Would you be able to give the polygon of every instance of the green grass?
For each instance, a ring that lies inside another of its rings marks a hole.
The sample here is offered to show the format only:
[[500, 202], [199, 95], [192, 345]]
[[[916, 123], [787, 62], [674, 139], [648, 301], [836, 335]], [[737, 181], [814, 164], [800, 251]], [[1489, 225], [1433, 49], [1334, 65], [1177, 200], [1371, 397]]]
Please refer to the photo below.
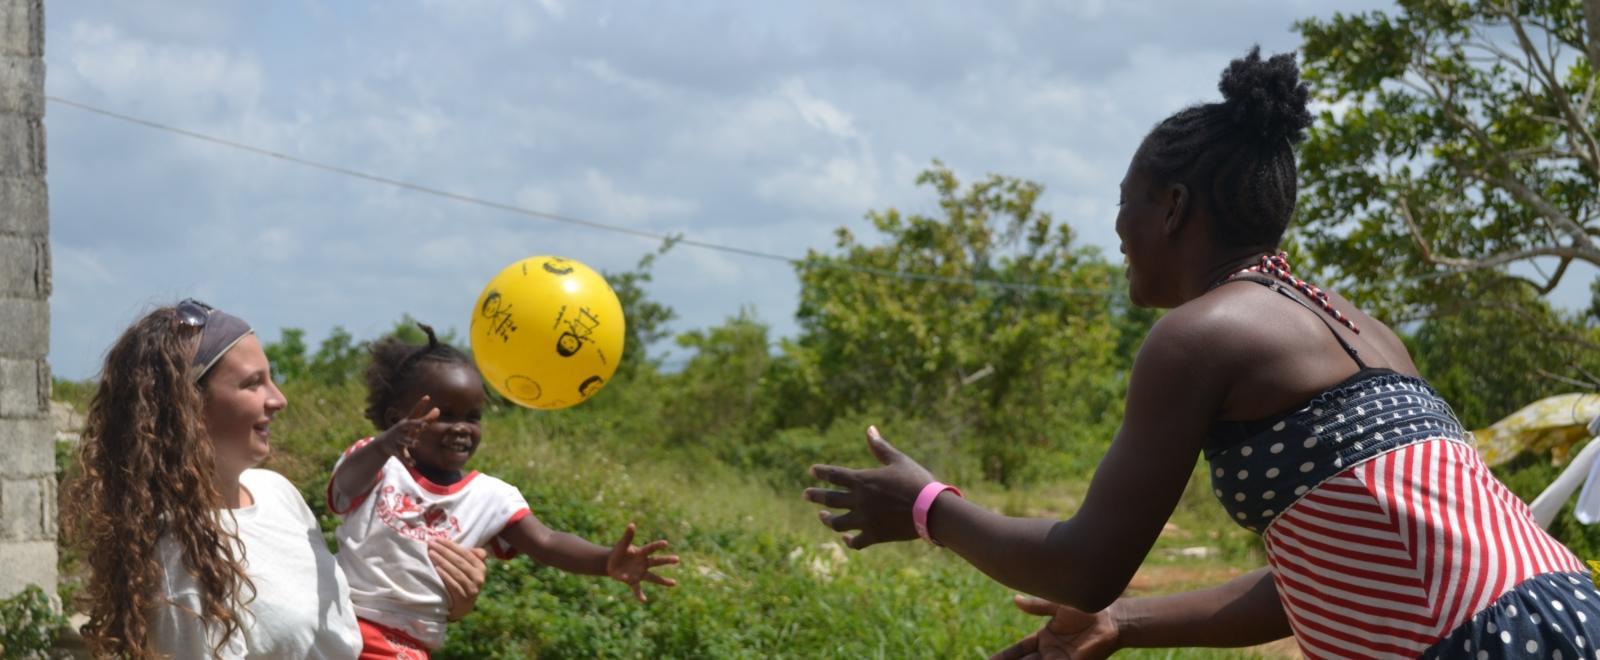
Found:
[[[506, 407], [489, 411], [482, 448], [471, 466], [519, 486], [545, 523], [601, 543], [611, 543], [629, 520], [639, 524], [640, 539], [669, 538], [684, 564], [663, 570], [681, 583], [677, 589], [647, 588], [652, 602], [638, 605], [622, 585], [604, 579], [569, 575], [526, 560], [491, 561], [491, 575], [474, 613], [453, 627], [439, 658], [724, 658], [768, 656], [818, 658], [984, 657], [1037, 628], [1041, 620], [1017, 612], [1010, 603], [1011, 591], [991, 581], [951, 554], [917, 542], [875, 547], [861, 553], [843, 548], [800, 497], [807, 464], [821, 459], [860, 464], [868, 460], [859, 435], [868, 418], [846, 420], [830, 429], [787, 430], [767, 444], [733, 452], [709, 438], [702, 446], [654, 442], [660, 403], [626, 387], [576, 409], [546, 414]], [[1234, 526], [1211, 497], [1205, 473], [1197, 469], [1167, 528], [1129, 590], [1136, 595], [1164, 593], [1213, 585], [1265, 562], [1258, 538]], [[336, 523], [322, 502], [326, 478], [340, 450], [373, 431], [361, 415], [363, 390], [354, 383], [338, 386], [290, 386], [291, 404], [275, 425], [275, 454], [267, 465], [294, 480], [330, 532]], [[1063, 474], [1011, 489], [977, 480], [972, 462], [926, 433], [913, 420], [896, 425], [902, 448], [965, 486], [970, 499], [1009, 515], [1062, 516], [1070, 514], [1085, 493], [1086, 476]], [[1558, 473], [1545, 457], [1525, 456], [1496, 471], [1520, 497], [1531, 498]], [[1275, 658], [1294, 648], [1281, 644], [1265, 649], [1124, 651], [1118, 658]], [[1600, 557], [1600, 535], [1565, 514], [1552, 531], [1582, 558]], [[71, 549], [63, 549], [61, 593], [69, 600], [81, 574]], [[82, 407], [91, 390], [57, 383], [57, 399]]]
[[[600, 543], [611, 543], [629, 520], [637, 522], [641, 539], [669, 538], [684, 564], [664, 571], [680, 581], [677, 589], [649, 588], [650, 604], [636, 604], [622, 585], [603, 579], [570, 575], [520, 559], [491, 563], [491, 576], [475, 612], [453, 628], [440, 658], [519, 657], [817, 657], [821, 658], [986, 657], [1040, 625], [1010, 605], [1011, 593], [949, 554], [923, 544], [897, 544], [856, 552], [839, 547], [836, 536], [817, 522], [816, 508], [799, 497], [805, 463], [795, 464], [793, 476], [743, 471], [687, 447], [666, 448], [618, 436], [633, 423], [602, 410], [544, 413], [507, 409], [492, 412], [486, 420], [484, 442], [471, 466], [520, 486], [542, 521]], [[294, 402], [275, 425], [277, 449], [269, 466], [291, 477], [319, 512], [326, 475], [340, 449], [371, 431], [358, 414], [360, 391], [353, 387], [289, 393]], [[1162, 539], [1152, 557], [1156, 591], [1206, 585], [1261, 563], [1253, 537], [1228, 524], [1202, 488], [1191, 488], [1173, 521], [1177, 529]], [[969, 495], [987, 506], [1014, 513], [1068, 512], [1083, 492], [1081, 482], [1023, 491], [978, 485]], [[1218, 556], [1201, 561], [1175, 559], [1170, 551], [1196, 545], [1218, 547]], [[1126, 657], [1256, 657], [1248, 653], [1164, 651]]]

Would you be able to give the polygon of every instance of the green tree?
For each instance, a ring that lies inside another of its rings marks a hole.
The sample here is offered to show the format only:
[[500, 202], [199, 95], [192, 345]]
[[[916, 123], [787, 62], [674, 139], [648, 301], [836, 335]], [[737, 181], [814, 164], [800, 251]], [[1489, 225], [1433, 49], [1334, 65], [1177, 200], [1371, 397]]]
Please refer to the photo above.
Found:
[[767, 325], [757, 321], [751, 309], [741, 309], [739, 314], [712, 328], [687, 332], [676, 338], [676, 345], [694, 351], [683, 369], [671, 377], [662, 413], [668, 439], [679, 444], [692, 443], [708, 437], [719, 437], [736, 447], [772, 431], [770, 412], [775, 400], [764, 386], [773, 363]]
[[[1574, 383], [1551, 364], [1564, 366], [1580, 375], [1600, 374], [1600, 352], [1584, 350], [1580, 341], [1600, 341], [1600, 332], [1586, 328], [1569, 315], [1555, 309], [1526, 287], [1499, 281], [1500, 292], [1464, 292], [1455, 312], [1427, 320], [1406, 341], [1420, 372], [1439, 390], [1468, 428], [1483, 428], [1538, 399], [1583, 388], [1583, 382]], [[1512, 305], [1500, 302], [1508, 296], [1515, 297]]]
[[[397, 320], [389, 332], [384, 334], [384, 338], [395, 337], [408, 344], [418, 345], [427, 344], [427, 334], [419, 327], [419, 321], [408, 313], [403, 313], [401, 318]], [[450, 343], [449, 339], [453, 339], [454, 329], [448, 330], [445, 336], [437, 335], [439, 328], [435, 327], [436, 335], [441, 342]]]
[[1051, 449], [1066, 450], [1086, 461], [1098, 456], [1120, 417], [1121, 386], [1117, 373], [1129, 359], [1115, 350], [1122, 337], [1115, 316], [1122, 283], [1094, 248], [1074, 247], [1072, 230], [1034, 207], [1043, 187], [1032, 182], [992, 174], [964, 188], [950, 169], [937, 162], [916, 180], [936, 192], [941, 215], [903, 214], [894, 208], [867, 214], [884, 241], [869, 246], [840, 228], [836, 254], [811, 253], [800, 267], [799, 338], [784, 345], [783, 363], [775, 366], [774, 398], [784, 401], [778, 425], [824, 427], [839, 417], [870, 409], [888, 410], [936, 422], [950, 440], [972, 446], [989, 478], [1005, 481], [1052, 468], [1037, 461]]
[[307, 346], [304, 340], [305, 330], [297, 328], [282, 328], [278, 341], [267, 343], [263, 350], [269, 360], [274, 378], [281, 383], [291, 382], [304, 376], [307, 371]]
[[644, 255], [632, 270], [616, 273], [601, 273], [619, 298], [625, 321], [625, 341], [622, 361], [618, 368], [618, 375], [613, 379], [630, 377], [643, 368], [659, 369], [659, 362], [649, 358], [649, 347], [668, 337], [670, 332], [666, 325], [677, 318], [675, 310], [648, 297], [645, 287], [653, 281], [652, 269], [656, 258], [671, 249], [676, 244], [676, 239], [668, 239], [657, 251]]
[[[1394, 323], [1450, 313], [1465, 291], [1488, 292], [1502, 305], [1530, 305], [1535, 299], [1508, 293], [1494, 282], [1510, 278], [1542, 296], [1551, 292], [1576, 262], [1600, 267], [1600, 109], [1595, 102], [1595, 11], [1578, 0], [1402, 0], [1394, 11], [1345, 14], [1300, 22], [1306, 78], [1325, 107], [1301, 151], [1304, 182], [1298, 238], [1320, 264], [1339, 264], [1339, 289]], [[1509, 265], [1554, 262], [1554, 266], [1530, 278], [1508, 274]]]
[[327, 384], [337, 384], [358, 376], [365, 367], [367, 356], [364, 343], [355, 342], [352, 335], [341, 326], [335, 326], [320, 344], [307, 367], [308, 375], [316, 381]]
[[[304, 330], [299, 328], [285, 328], [281, 330], [280, 339], [266, 344], [263, 349], [272, 366], [274, 378], [281, 383], [307, 380], [325, 384], [339, 384], [359, 375], [366, 364], [366, 344], [356, 342], [351, 334], [341, 326], [335, 326], [319, 345], [317, 351], [308, 357]], [[414, 332], [418, 342], [425, 341], [425, 336], [414, 325], [410, 325], [410, 332]]]

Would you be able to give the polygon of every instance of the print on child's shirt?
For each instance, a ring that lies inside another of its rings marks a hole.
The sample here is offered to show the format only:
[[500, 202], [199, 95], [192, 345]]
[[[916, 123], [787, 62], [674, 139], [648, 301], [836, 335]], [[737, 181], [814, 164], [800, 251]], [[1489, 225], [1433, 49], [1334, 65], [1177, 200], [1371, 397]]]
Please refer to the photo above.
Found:
[[418, 541], [426, 541], [432, 539], [454, 539], [462, 532], [456, 517], [451, 515], [439, 504], [430, 504], [425, 508], [410, 496], [400, 492], [392, 485], [386, 485], [381, 488], [375, 510], [379, 519], [402, 536]]

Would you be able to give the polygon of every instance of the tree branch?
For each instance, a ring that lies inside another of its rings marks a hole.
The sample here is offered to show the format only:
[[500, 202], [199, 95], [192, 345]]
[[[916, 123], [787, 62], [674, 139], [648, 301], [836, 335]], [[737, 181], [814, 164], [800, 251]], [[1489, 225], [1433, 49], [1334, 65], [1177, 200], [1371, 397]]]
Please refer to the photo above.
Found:
[[1531, 147], [1504, 152], [1504, 157], [1511, 162], [1525, 159], [1532, 159], [1536, 160], [1546, 158], [1572, 158], [1577, 159], [1577, 155], [1554, 145], [1542, 145], [1544, 146]]
[[1584, 22], [1586, 30], [1586, 49], [1591, 67], [1600, 66], [1600, 0], [1584, 0]]
[[1540, 376], [1566, 384], [1593, 390], [1600, 389], [1600, 384], [1580, 380], [1552, 373], [1542, 368], [1538, 368], [1534, 371]]
[[1571, 258], [1562, 258], [1554, 274], [1548, 277], [1545, 286], [1536, 286], [1535, 289], [1540, 297], [1550, 294], [1554, 290], [1567, 269], [1572, 260]]
[[[1574, 239], [1573, 254], [1584, 261], [1600, 266], [1600, 249], [1588, 237], [1582, 226], [1572, 219], [1542, 196], [1514, 177], [1502, 175], [1490, 175], [1453, 160], [1452, 165], [1459, 171], [1468, 176], [1499, 187], [1508, 192]], [[1497, 160], [1501, 156], [1496, 154]]]
[[1561, 84], [1559, 76], [1554, 71], [1554, 54], [1549, 64], [1537, 56], [1537, 51], [1525, 29], [1522, 20], [1514, 9], [1509, 7], [1501, 7], [1503, 14], [1512, 28], [1523, 51], [1532, 55], [1546, 87], [1547, 91], [1566, 117], [1569, 131], [1573, 134], [1583, 137], [1588, 153], [1588, 162], [1595, 170], [1600, 171], [1600, 146], [1592, 132], [1573, 107], [1566, 91]]
[[[1501, 188], [1532, 208], [1550, 224], [1571, 236], [1573, 240], [1572, 254], [1583, 260], [1600, 266], [1600, 247], [1590, 240], [1581, 226], [1542, 196], [1514, 177], [1506, 175], [1491, 175], [1456, 159], [1450, 159], [1451, 165], [1464, 175]], [[1508, 171], [1513, 169], [1504, 152], [1500, 151], [1480, 126], [1464, 117], [1454, 104], [1454, 94], [1441, 89], [1436, 80], [1428, 75], [1433, 70], [1419, 60], [1415, 64], [1426, 87], [1424, 92], [1436, 101], [1447, 119], [1470, 135], [1481, 152], [1489, 156]], [[1421, 237], [1420, 230], [1408, 217], [1408, 224], [1414, 237]], [[1424, 244], [1424, 256], [1431, 255], [1431, 249]], [[1434, 263], [1448, 264], [1447, 260]]]
[[[1545, 338], [1570, 344], [1581, 349], [1591, 351], [1600, 351], [1600, 344], [1585, 337], [1547, 324], [1546, 319], [1529, 312], [1522, 304], [1504, 301], [1491, 301], [1462, 297], [1451, 301], [1451, 305], [1444, 307], [1436, 305], [1420, 313], [1411, 315], [1397, 322], [1426, 321], [1458, 315], [1468, 309], [1492, 307], [1500, 308], [1510, 312], [1522, 320], [1532, 324], [1532, 331]], [[1573, 363], [1569, 365], [1588, 376], [1590, 376], [1580, 365]], [[1521, 278], [1507, 278], [1508, 280]]]
[[1431, 244], [1423, 234], [1405, 197], [1397, 197], [1395, 207], [1421, 251], [1425, 262], [1445, 266], [1457, 271], [1467, 272], [1498, 267], [1514, 262], [1542, 256], [1559, 257], [1568, 260], [1576, 258], [1600, 265], [1600, 255], [1595, 256], [1587, 255], [1580, 248], [1561, 246], [1546, 246], [1501, 253], [1478, 259], [1442, 256], [1435, 253]]
[[1538, 257], [1556, 257], [1568, 259], [1576, 258], [1580, 256], [1574, 248], [1560, 246], [1548, 246], [1501, 253], [1478, 259], [1457, 258], [1434, 256], [1430, 261], [1464, 272], [1494, 268], [1516, 262]]
[[1600, 377], [1590, 372], [1581, 365], [1575, 362], [1568, 366], [1570, 366], [1590, 381], [1600, 387]]

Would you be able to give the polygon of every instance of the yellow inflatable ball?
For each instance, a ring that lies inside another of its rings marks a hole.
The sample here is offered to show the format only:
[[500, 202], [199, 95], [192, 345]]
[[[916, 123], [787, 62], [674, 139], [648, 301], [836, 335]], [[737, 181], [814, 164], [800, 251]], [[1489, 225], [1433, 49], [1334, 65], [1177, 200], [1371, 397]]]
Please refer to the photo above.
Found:
[[615, 293], [600, 274], [578, 261], [552, 256], [536, 256], [513, 263], [493, 278], [478, 297], [470, 325], [470, 341], [474, 358], [487, 383], [505, 398], [527, 407], [548, 410], [570, 407], [586, 400], [599, 391], [612, 376], [623, 356], [625, 329], [622, 307]]

